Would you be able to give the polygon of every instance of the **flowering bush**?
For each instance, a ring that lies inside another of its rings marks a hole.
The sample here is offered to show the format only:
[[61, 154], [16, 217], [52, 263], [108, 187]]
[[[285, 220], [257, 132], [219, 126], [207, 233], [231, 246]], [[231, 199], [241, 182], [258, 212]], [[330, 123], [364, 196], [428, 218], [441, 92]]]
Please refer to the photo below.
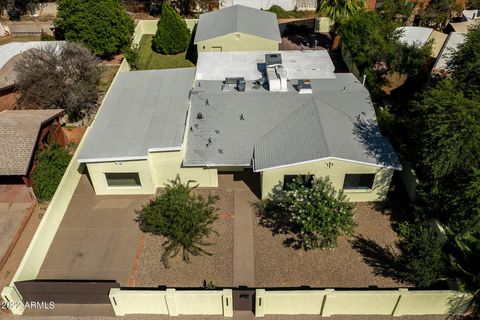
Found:
[[282, 214], [272, 214], [269, 216], [283, 217], [284, 221], [289, 222], [291, 225], [288, 229], [296, 235], [295, 241], [298, 247], [305, 249], [321, 248], [322, 249], [336, 247], [337, 239], [342, 233], [349, 235], [353, 232], [355, 225], [353, 218], [354, 205], [348, 201], [342, 191], [336, 191], [328, 178], [315, 178], [298, 176], [290, 183], [285, 188], [282, 184], [276, 185], [266, 202], [264, 210], [268, 211], [275, 210], [279, 210], [283, 212]]

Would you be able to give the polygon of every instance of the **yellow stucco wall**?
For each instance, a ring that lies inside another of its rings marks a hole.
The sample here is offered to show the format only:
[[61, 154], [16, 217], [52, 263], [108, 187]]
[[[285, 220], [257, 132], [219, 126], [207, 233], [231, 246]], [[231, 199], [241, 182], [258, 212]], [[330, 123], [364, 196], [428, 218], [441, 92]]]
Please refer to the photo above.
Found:
[[[124, 194], [152, 194], [156, 192], [156, 187], [153, 181], [149, 163], [147, 160], [136, 160], [134, 161], [104, 162], [100, 163], [88, 163], [87, 166], [88, 172], [93, 186], [97, 195]], [[141, 184], [141, 187], [109, 187], [104, 173], [118, 173], [120, 172], [138, 172]]]
[[[184, 151], [170, 151], [168, 152], [155, 152], [149, 153], [148, 159], [142, 160], [112, 162], [92, 163], [87, 164], [87, 168], [96, 193], [98, 195], [129, 194], [154, 194], [157, 188], [162, 187], [171, 180], [178, 174], [183, 182], [190, 180], [195, 180], [200, 187], [218, 187], [218, 182], [217, 169], [213, 168], [185, 168], [181, 166], [184, 155]], [[105, 173], [113, 173], [115, 172], [138, 172], [140, 177], [141, 187], [109, 187], [105, 177]]]
[[197, 52], [203, 52], [220, 51], [224, 52], [229, 51], [274, 51], [278, 50], [279, 44], [275, 41], [270, 40], [238, 32], [203, 41], [197, 43]]
[[157, 187], [162, 187], [170, 180], [174, 179], [178, 173], [183, 182], [187, 182], [189, 180], [195, 180], [200, 187], [218, 187], [218, 180], [217, 169], [213, 168], [199, 168], [201, 167], [190, 168], [182, 167], [181, 165], [184, 158], [184, 151], [174, 151], [172, 152], [157, 152], [149, 154], [149, 162], [151, 167], [153, 179]]
[[265, 197], [269, 194], [273, 187], [279, 183], [283, 183], [284, 175], [291, 175], [310, 174], [316, 176], [329, 177], [334, 187], [339, 190], [343, 188], [345, 174], [364, 174], [368, 173], [375, 174], [375, 178], [372, 190], [344, 190], [344, 192], [350, 200], [355, 202], [378, 201], [383, 200], [386, 196], [391, 180], [393, 173], [393, 169], [381, 168], [376, 166], [350, 162], [334, 159], [328, 159], [319, 161], [262, 171], [262, 196]]

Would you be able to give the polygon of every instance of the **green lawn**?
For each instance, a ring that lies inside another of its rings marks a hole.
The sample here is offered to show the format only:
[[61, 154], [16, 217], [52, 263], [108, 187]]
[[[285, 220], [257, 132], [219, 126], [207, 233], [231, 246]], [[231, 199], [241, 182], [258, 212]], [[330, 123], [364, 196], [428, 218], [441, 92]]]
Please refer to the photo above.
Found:
[[186, 52], [180, 53], [176, 55], [164, 55], [154, 52], [151, 48], [151, 42], [154, 35], [144, 35], [140, 42], [140, 46], [138, 66], [138, 70], [165, 69], [174, 68], [178, 68], [193, 67], [194, 65], [191, 61], [186, 58]]

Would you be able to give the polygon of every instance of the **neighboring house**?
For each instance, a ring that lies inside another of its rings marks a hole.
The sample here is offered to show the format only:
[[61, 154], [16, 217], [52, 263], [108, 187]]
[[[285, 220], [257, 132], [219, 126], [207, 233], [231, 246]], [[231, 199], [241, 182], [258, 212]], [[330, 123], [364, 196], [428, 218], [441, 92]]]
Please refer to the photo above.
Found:
[[7, 110], [0, 113], [0, 183], [22, 182], [31, 187], [30, 177], [34, 156], [36, 151], [44, 148], [46, 144], [55, 141], [62, 145], [66, 145], [66, 138], [61, 127], [59, 117], [64, 113], [62, 109], [53, 109], [49, 110]]
[[410, 45], [414, 44], [421, 47], [430, 42], [432, 46], [432, 57], [437, 58], [448, 36], [446, 34], [436, 31], [431, 28], [411, 26], [407, 26], [405, 27], [401, 27], [396, 30], [402, 30], [402, 34], [399, 40]]
[[[287, 182], [297, 175], [329, 176], [336, 189], [343, 189], [351, 201], [372, 201], [385, 199], [394, 169], [400, 170], [401, 166], [389, 141], [381, 135], [368, 92], [352, 74], [334, 74], [329, 59], [318, 72], [306, 69], [303, 77], [300, 69], [285, 69], [281, 53], [266, 53], [261, 61], [256, 53], [251, 53], [256, 59], [244, 59], [264, 70], [264, 78], [257, 80], [251, 66], [244, 71], [236, 66], [236, 77], [222, 78], [221, 65], [225, 75], [230, 76], [231, 68], [225, 61], [240, 59], [239, 52], [227, 53], [199, 53], [198, 70], [216, 69], [212, 80], [194, 80], [195, 68], [119, 73], [94, 122], [79, 154], [79, 161], [86, 164], [90, 178], [97, 194], [151, 194], [178, 174], [184, 181], [195, 180], [202, 187], [218, 187], [218, 173], [248, 170], [261, 177], [262, 197], [266, 196], [276, 184]], [[301, 51], [296, 56], [301, 59]]]
[[214, 51], [220, 52], [225, 51], [266, 51], [277, 50], [281, 40], [280, 31], [276, 16], [276, 14], [243, 6], [237, 5], [230, 7], [200, 15], [195, 34], [194, 42], [197, 47], [197, 52]]
[[466, 33], [462, 32], [451, 32], [448, 37], [432, 69], [432, 73], [444, 74], [444, 75], [449, 73], [448, 68], [448, 62], [452, 53], [456, 51], [459, 45], [465, 41], [466, 37]]
[[462, 32], [466, 33], [472, 27], [476, 26], [480, 24], [480, 20], [479, 13], [480, 15], [480, 10], [464, 10], [462, 13], [462, 20], [464, 21], [454, 23], [450, 23], [447, 28], [447, 30], [455, 32]]

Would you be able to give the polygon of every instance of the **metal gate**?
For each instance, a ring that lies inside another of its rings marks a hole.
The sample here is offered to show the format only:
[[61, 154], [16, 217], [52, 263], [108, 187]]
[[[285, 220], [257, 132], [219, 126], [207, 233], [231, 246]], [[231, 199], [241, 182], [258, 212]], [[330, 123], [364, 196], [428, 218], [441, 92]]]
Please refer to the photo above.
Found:
[[121, 286], [115, 281], [67, 281], [45, 280], [33, 280], [27, 281], [15, 282], [15, 285], [23, 299], [25, 303], [30, 302], [64, 304], [110, 304], [109, 295], [110, 288], [118, 288]]
[[234, 288], [233, 295], [233, 310], [236, 311], [250, 311], [254, 313], [255, 301], [255, 289], [243, 289], [235, 290]]

